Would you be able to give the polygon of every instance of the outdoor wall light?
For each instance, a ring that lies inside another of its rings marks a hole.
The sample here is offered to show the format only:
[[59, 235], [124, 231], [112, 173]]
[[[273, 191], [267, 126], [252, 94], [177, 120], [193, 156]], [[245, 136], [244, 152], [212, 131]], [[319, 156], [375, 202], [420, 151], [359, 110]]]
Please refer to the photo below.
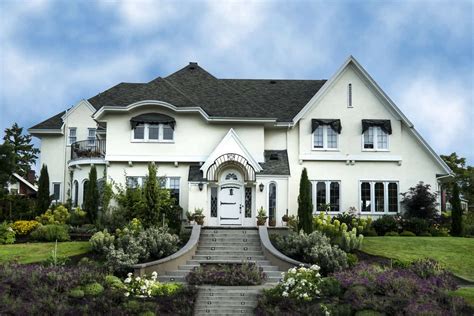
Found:
[[261, 184], [260, 182], [259, 187], [260, 192], [263, 192], [264, 188], [264, 184], [262, 182]]
[[198, 185], [199, 191], [202, 191], [203, 189], [203, 184], [201, 181]]

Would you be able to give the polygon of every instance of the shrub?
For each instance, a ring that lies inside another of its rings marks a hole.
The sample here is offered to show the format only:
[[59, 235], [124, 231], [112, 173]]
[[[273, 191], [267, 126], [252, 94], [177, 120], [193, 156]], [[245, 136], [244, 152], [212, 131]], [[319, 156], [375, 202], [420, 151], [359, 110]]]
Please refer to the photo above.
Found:
[[358, 259], [357, 255], [356, 255], [352, 253], [347, 253], [347, 262], [349, 267], [351, 267], [357, 264], [358, 263]]
[[464, 230], [465, 236], [470, 237], [474, 237], [474, 225], [466, 225], [464, 228]]
[[83, 298], [85, 295], [84, 291], [79, 287], [77, 288], [75, 288], [69, 291], [68, 295], [73, 298], [79, 299], [77, 298]]
[[50, 242], [55, 241], [69, 241], [70, 237], [68, 231], [68, 227], [65, 225], [43, 225], [45, 226], [40, 226], [35, 230], [31, 233], [31, 237], [33, 240]]
[[331, 246], [329, 238], [325, 236], [319, 231], [315, 231], [309, 235], [302, 233], [298, 234], [292, 233], [287, 236], [278, 236], [274, 239], [276, 247], [284, 254], [297, 260], [307, 263], [316, 264], [320, 267], [323, 274], [341, 270], [347, 267], [347, 254], [336, 246]]
[[461, 207], [461, 202], [459, 194], [460, 194], [458, 185], [455, 181], [452, 186], [452, 196], [450, 201], [452, 206], [452, 221], [451, 232], [453, 236], [462, 236], [463, 234], [463, 217], [462, 215], [463, 211]]
[[4, 222], [0, 224], [0, 244], [13, 244], [15, 241], [15, 231], [9, 226], [7, 222]]
[[283, 279], [276, 287], [276, 291], [280, 293], [281, 297], [288, 297], [300, 301], [311, 301], [320, 297], [321, 292], [320, 288], [321, 278], [319, 271], [320, 267], [316, 265], [312, 265], [311, 268], [306, 268], [302, 266], [298, 268], [291, 268], [284, 274]]
[[107, 275], [105, 278], [105, 283], [108, 287], [118, 289], [125, 289], [125, 286], [121, 280], [121, 279], [113, 275]]
[[394, 231], [396, 232], [399, 231], [399, 223], [398, 219], [393, 216], [389, 215], [385, 215], [381, 217], [374, 221], [373, 220], [372, 226], [375, 230], [379, 236], [384, 236], [387, 232]]
[[433, 236], [430, 234], [432, 233], [427, 232], [423, 232], [419, 234], [418, 235], [418, 236], [429, 237]]
[[370, 228], [365, 230], [364, 231], [364, 236], [370, 237], [374, 237], [378, 236], [378, 235], [375, 229], [374, 228]]
[[262, 269], [258, 267], [255, 263], [243, 263], [241, 264], [221, 264], [200, 266], [192, 271], [186, 276], [186, 280], [189, 284], [196, 285], [206, 284], [231, 286], [257, 285], [261, 284], [265, 278], [265, 275]]
[[173, 235], [169, 233], [167, 228], [158, 228], [150, 227], [144, 231], [140, 232], [138, 238], [141, 244], [147, 249], [150, 259], [158, 259], [174, 253], [179, 250], [178, 247], [179, 239], [177, 235]]
[[411, 237], [415, 237], [416, 235], [416, 234], [410, 231], [405, 231], [407, 230], [403, 231], [399, 234], [400, 236]]
[[97, 296], [101, 294], [104, 290], [104, 287], [99, 283], [95, 282], [85, 285], [83, 288], [84, 294], [88, 296]]
[[437, 212], [436, 208], [437, 202], [437, 195], [431, 192], [431, 186], [428, 184], [425, 185], [423, 182], [419, 182], [415, 187], [410, 187], [408, 191], [402, 194], [402, 200], [401, 202], [404, 206], [406, 210], [406, 215], [409, 217], [414, 217], [426, 219], [432, 219], [436, 216]]
[[[338, 245], [342, 249], [347, 252], [353, 251], [361, 248], [363, 239], [363, 235], [357, 235], [357, 228], [353, 227], [349, 232], [347, 223], [342, 223], [337, 219], [332, 218], [328, 215], [324, 215], [324, 213], [320, 213], [318, 216], [313, 218], [313, 225], [316, 230], [323, 232], [326, 236], [330, 238], [332, 245]], [[356, 221], [352, 221], [352, 217], [350, 222], [356, 224], [353, 226], [358, 226]], [[343, 219], [348, 220], [348, 217]], [[363, 229], [361, 224], [361, 230]]]
[[399, 233], [397, 232], [392, 231], [385, 233], [384, 237], [385, 236], [399, 236]]
[[298, 230], [302, 230], [309, 235], [313, 230], [312, 213], [313, 207], [311, 199], [311, 182], [309, 181], [306, 168], [305, 167], [302, 171], [300, 182], [298, 201], [298, 216], [299, 220], [298, 225]]
[[402, 226], [403, 230], [411, 231], [417, 235], [419, 235], [424, 232], [428, 232], [430, 225], [428, 221], [424, 219], [420, 218], [412, 217], [414, 218], [409, 218], [402, 221]]
[[184, 286], [182, 284], [173, 282], [165, 283], [158, 283], [158, 282], [152, 287], [151, 292], [151, 296], [170, 296], [175, 295], [183, 290]]
[[430, 232], [432, 236], [437, 237], [448, 237], [449, 235], [449, 229], [441, 226], [437, 224], [435, 224], [430, 228]]
[[79, 226], [87, 223], [88, 219], [87, 217], [87, 213], [80, 208], [78, 207], [71, 211], [69, 219], [69, 224], [73, 226]]
[[30, 221], [22, 220], [21, 221], [17, 221], [12, 224], [11, 226], [15, 231], [17, 235], [23, 235], [21, 236], [27, 235], [39, 226], [41, 224], [37, 221], [33, 220]]
[[105, 230], [104, 231], [98, 232], [93, 235], [89, 241], [91, 245], [93, 251], [97, 252], [98, 253], [103, 253], [112, 245], [113, 245], [115, 240], [115, 236], [112, 235]]
[[70, 217], [70, 215], [67, 209], [67, 208], [62, 205], [57, 206], [54, 210], [48, 209], [45, 213], [40, 215], [36, 217], [36, 221], [37, 221], [44, 225], [57, 224], [65, 224], [68, 220]]

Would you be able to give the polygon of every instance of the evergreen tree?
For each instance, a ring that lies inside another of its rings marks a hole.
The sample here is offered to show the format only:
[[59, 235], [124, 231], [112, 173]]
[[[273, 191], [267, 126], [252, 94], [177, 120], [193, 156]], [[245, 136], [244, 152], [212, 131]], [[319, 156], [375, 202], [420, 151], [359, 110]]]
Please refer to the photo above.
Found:
[[8, 143], [0, 144], [0, 197], [7, 193], [6, 187], [11, 176], [15, 169], [15, 163], [14, 159], [13, 146]]
[[40, 172], [40, 175], [38, 183], [37, 206], [38, 215], [44, 213], [49, 207], [51, 202], [51, 198], [49, 188], [50, 183], [49, 182], [49, 177], [48, 170], [46, 165], [43, 165]]
[[299, 219], [298, 224], [298, 228], [299, 232], [301, 229], [307, 234], [311, 233], [313, 229], [313, 225], [312, 220], [313, 220], [312, 211], [313, 208], [311, 198], [311, 184], [308, 178], [307, 172], [306, 168], [304, 168], [301, 175], [300, 186], [298, 200], [298, 215]]
[[22, 176], [22, 177], [26, 177], [31, 167], [35, 162], [38, 157], [39, 149], [35, 148], [31, 143], [32, 135], [22, 135], [23, 131], [23, 128], [19, 127], [17, 123], [14, 123], [12, 127], [5, 129], [5, 135], [3, 139], [6, 143], [10, 143], [13, 147], [13, 151], [15, 156], [15, 172]]
[[452, 187], [452, 196], [450, 201], [452, 206], [452, 221], [451, 234], [454, 236], [462, 236], [463, 230], [461, 200], [460, 202], [459, 191], [459, 187], [457, 183], [454, 183]]
[[97, 218], [99, 205], [100, 201], [99, 200], [99, 194], [97, 180], [97, 172], [95, 166], [92, 166], [89, 175], [89, 179], [87, 187], [85, 191], [86, 193], [84, 201], [84, 209], [87, 213], [91, 223], [94, 223]]
[[146, 205], [146, 212], [144, 215], [144, 224], [147, 226], [153, 226], [158, 224], [160, 220], [160, 203], [159, 198], [160, 194], [160, 190], [157, 178], [157, 171], [156, 167], [154, 163], [149, 163], [148, 168], [148, 176], [146, 181], [144, 190], [144, 194]]

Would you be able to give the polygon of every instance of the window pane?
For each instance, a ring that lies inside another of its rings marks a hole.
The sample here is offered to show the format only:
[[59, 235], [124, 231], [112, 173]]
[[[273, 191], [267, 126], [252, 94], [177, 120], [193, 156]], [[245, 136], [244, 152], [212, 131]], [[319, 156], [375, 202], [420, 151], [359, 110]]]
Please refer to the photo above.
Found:
[[169, 187], [171, 195], [175, 200], [175, 204], [178, 205], [179, 205], [180, 190], [180, 178], [176, 177], [171, 177], [173, 178], [169, 178]]
[[364, 148], [369, 149], [373, 149], [374, 147], [374, 131], [373, 127], [369, 127], [364, 133]]
[[148, 138], [151, 140], [158, 140], [159, 138], [159, 126], [157, 125], [150, 125], [148, 128]]
[[96, 129], [91, 129], [90, 127], [88, 130], [88, 146], [93, 146], [95, 145], [96, 137]]
[[364, 212], [370, 212], [371, 210], [371, 200], [370, 183], [368, 182], [362, 182], [361, 185], [361, 211]]
[[173, 140], [173, 138], [174, 130], [170, 127], [172, 126], [167, 125], [163, 125], [163, 140]]
[[377, 128], [378, 149], [387, 149], [388, 147], [388, 136], [381, 128]]
[[328, 148], [336, 148], [338, 147], [337, 142], [337, 134], [330, 126], [326, 126], [327, 130], [327, 144]]
[[60, 196], [60, 184], [58, 183], [54, 183], [53, 186], [53, 200], [59, 200]]
[[320, 126], [314, 131], [314, 148], [323, 148], [323, 128], [324, 127]]
[[316, 195], [317, 211], [324, 211], [326, 210], [322, 207], [326, 204], [326, 186], [325, 182], [317, 182], [316, 191]]
[[274, 183], [270, 183], [269, 188], [269, 220], [275, 220], [276, 218], [276, 186]]
[[389, 183], [388, 186], [388, 211], [391, 212], [398, 212], [398, 192], [397, 183]]
[[76, 128], [70, 128], [69, 131], [69, 144], [71, 144], [77, 141], [76, 132], [77, 131]]
[[217, 217], [217, 187], [211, 187], [211, 217]]
[[137, 188], [139, 184], [138, 181], [138, 177], [127, 176], [126, 179], [126, 183], [127, 187], [132, 188]]
[[247, 218], [251, 218], [252, 216], [252, 188], [250, 187], [245, 187], [245, 217]]
[[380, 182], [376, 182], [378, 183], [375, 183], [375, 211], [378, 212], [384, 212], [384, 183]]
[[339, 212], [339, 194], [340, 196], [339, 187], [339, 183], [337, 182], [331, 182], [330, 185], [330, 197], [331, 211], [334, 212]]
[[134, 132], [134, 139], [144, 139], [144, 127], [143, 125], [139, 125], [135, 127]]

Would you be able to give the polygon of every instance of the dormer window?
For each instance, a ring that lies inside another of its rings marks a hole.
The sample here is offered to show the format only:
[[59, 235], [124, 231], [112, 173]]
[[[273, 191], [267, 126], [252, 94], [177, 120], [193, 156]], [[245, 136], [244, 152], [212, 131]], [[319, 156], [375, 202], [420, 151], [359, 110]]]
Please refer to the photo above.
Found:
[[351, 108], [353, 107], [352, 98], [352, 85], [350, 82], [348, 85], [348, 107]]
[[390, 120], [362, 120], [362, 124], [363, 128], [362, 130], [363, 144], [363, 150], [370, 151], [387, 151], [389, 148], [389, 135], [392, 133]]
[[313, 150], [338, 150], [338, 135], [341, 131], [341, 125], [340, 120], [336, 119], [312, 119], [312, 133], [313, 139], [312, 146]]
[[147, 113], [132, 118], [130, 121], [132, 129], [132, 141], [151, 142], [174, 142], [174, 130], [176, 123], [173, 117], [158, 113]]

